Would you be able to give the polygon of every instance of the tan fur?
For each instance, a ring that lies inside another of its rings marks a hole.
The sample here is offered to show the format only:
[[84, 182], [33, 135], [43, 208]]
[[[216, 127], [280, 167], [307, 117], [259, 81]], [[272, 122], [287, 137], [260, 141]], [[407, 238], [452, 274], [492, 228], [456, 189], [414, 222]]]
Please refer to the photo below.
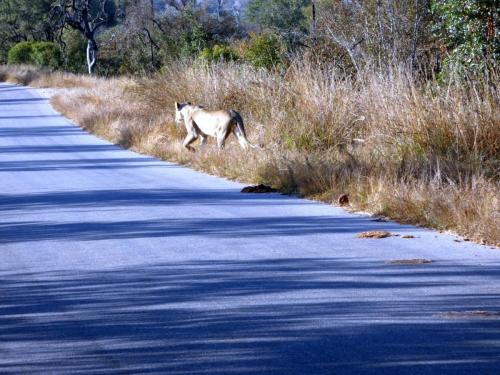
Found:
[[184, 123], [187, 131], [187, 135], [184, 141], [183, 146], [190, 150], [194, 150], [191, 144], [200, 136], [201, 146], [206, 144], [208, 135], [216, 138], [219, 149], [223, 149], [227, 138], [232, 133], [235, 135], [243, 149], [252, 148], [257, 147], [250, 143], [246, 137], [242, 118], [235, 110], [207, 110], [202, 107], [193, 105], [189, 103], [179, 103], [175, 102], [176, 123]]

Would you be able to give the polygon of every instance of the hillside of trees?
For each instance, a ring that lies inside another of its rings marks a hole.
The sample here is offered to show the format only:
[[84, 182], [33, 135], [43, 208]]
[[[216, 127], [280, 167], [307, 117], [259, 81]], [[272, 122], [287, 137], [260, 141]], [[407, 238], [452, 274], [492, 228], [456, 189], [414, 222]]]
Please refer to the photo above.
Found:
[[500, 53], [499, 30], [499, 8], [496, 0], [416, 0], [408, 1], [384, 0], [148, 0], [0, 0], [0, 63], [33, 63], [78, 73], [93, 70], [102, 75], [131, 74], [146, 74], [160, 70], [173, 61], [181, 59], [228, 60], [243, 60], [259, 68], [278, 68], [286, 66], [297, 55], [307, 56], [319, 63], [333, 63], [350, 75], [366, 65], [382, 67], [402, 63], [410, 65], [414, 70], [431, 74], [446, 71], [450, 65], [461, 66], [469, 70], [480, 70], [495, 65]]

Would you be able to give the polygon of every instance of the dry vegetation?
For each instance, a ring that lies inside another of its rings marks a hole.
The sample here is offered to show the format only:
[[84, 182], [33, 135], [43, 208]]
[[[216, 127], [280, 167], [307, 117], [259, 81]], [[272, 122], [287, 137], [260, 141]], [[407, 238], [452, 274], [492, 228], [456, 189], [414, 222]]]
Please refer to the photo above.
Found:
[[0, 81], [23, 85], [28, 85], [39, 88], [88, 88], [95, 87], [97, 82], [101, 82], [103, 81], [92, 77], [69, 74], [62, 72], [54, 72], [47, 69], [39, 68], [35, 68], [28, 66], [0, 66]]
[[[177, 64], [166, 69], [157, 77], [146, 79], [92, 79], [58, 73], [38, 73], [25, 68], [17, 71], [5, 67], [0, 70], [0, 79], [43, 87], [82, 87], [86, 89], [54, 97], [55, 108], [89, 131], [137, 151], [184, 164], [214, 174], [249, 182], [269, 184], [281, 190], [333, 203], [339, 194], [348, 193], [352, 207], [406, 222], [456, 232], [480, 242], [500, 245], [499, 183], [500, 125], [500, 102], [497, 76], [491, 84], [455, 82], [444, 85], [419, 85], [405, 69], [395, 69], [383, 74], [366, 69], [357, 80], [337, 77], [335, 70], [318, 68], [298, 61], [283, 74], [259, 72], [242, 65], [218, 65], [208, 66]], [[226, 150], [220, 153], [212, 142], [206, 149], [191, 154], [180, 147], [185, 129], [174, 124], [173, 102], [187, 100], [214, 108], [234, 108], [241, 112], [245, 120], [249, 139], [264, 146], [263, 150], [241, 151], [236, 142], [230, 142]]]

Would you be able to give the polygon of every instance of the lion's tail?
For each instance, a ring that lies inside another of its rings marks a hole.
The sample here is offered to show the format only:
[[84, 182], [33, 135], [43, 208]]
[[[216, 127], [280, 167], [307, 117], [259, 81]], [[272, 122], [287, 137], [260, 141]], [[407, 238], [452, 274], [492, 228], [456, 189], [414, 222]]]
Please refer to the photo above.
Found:
[[237, 128], [237, 130], [240, 134], [238, 137], [240, 144], [243, 148], [251, 147], [252, 148], [259, 148], [259, 147], [249, 142], [247, 138], [245, 128], [244, 130], [244, 125], [243, 120], [240, 114], [234, 110], [231, 109], [229, 112], [233, 120], [236, 124]]

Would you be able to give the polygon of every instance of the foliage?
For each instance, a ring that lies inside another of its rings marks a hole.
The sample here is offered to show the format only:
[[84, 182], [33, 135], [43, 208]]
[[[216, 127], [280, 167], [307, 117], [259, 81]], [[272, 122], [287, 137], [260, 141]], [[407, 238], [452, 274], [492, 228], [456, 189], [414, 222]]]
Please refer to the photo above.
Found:
[[54, 43], [50, 42], [36, 42], [32, 44], [31, 59], [35, 65], [39, 66], [48, 67], [52, 69], [56, 69], [61, 66], [62, 60], [61, 51]]
[[181, 34], [180, 43], [180, 53], [182, 57], [190, 57], [198, 55], [202, 50], [208, 46], [209, 42], [209, 38], [202, 25], [198, 24], [194, 24], [192, 28], [186, 31]]
[[82, 35], [77, 31], [73, 29], [68, 28], [64, 30], [61, 38], [63, 43], [63, 52], [65, 63], [65, 70], [74, 73], [83, 73], [86, 71], [85, 64], [85, 51], [87, 43]]
[[493, 0], [434, 0], [432, 4], [432, 10], [439, 20], [434, 27], [435, 34], [442, 39], [449, 54], [446, 63], [465, 67], [474, 71], [480, 71], [485, 68], [487, 64], [496, 62], [500, 57], [500, 12], [497, 1]]
[[15, 44], [22, 41], [33, 40], [42, 40], [53, 41], [55, 37], [54, 29], [51, 26], [49, 13], [52, 0], [0, 0], [0, 63], [5, 62], [7, 58], [7, 51]]
[[205, 48], [199, 55], [199, 59], [209, 62], [231, 61], [235, 61], [239, 59], [239, 55], [234, 49], [227, 45], [223, 45], [215, 44], [214, 46]]
[[21, 42], [13, 46], [8, 53], [8, 64], [29, 64], [52, 68], [55, 69], [61, 66], [62, 59], [61, 58], [61, 53], [58, 47], [53, 42], [43, 42], [28, 41], [24, 42]]
[[270, 29], [275, 31], [288, 32], [295, 30], [300, 29], [301, 23], [305, 18], [303, 10], [305, 6], [310, 2], [306, 0], [250, 0], [247, 5], [244, 15], [246, 20], [259, 26], [264, 29]]
[[[302, 55], [322, 65], [332, 61], [343, 70], [346, 76], [353, 76], [365, 66], [375, 66], [382, 71], [390, 64], [406, 63], [412, 67], [413, 72], [425, 72], [429, 78], [441, 67], [462, 66], [461, 74], [468, 70], [481, 71], [485, 66], [493, 66], [500, 57], [499, 26], [499, 11], [496, 0], [362, 0], [342, 1], [320, 0], [249, 0], [245, 2], [202, 0], [76, 0], [0, 0], [0, 63], [7, 61], [7, 51], [16, 43], [33, 40], [59, 43], [64, 57], [64, 68], [73, 72], [81, 72], [85, 61], [87, 42], [90, 42], [92, 59], [95, 55], [104, 66], [98, 72], [105, 74], [150, 74], [179, 59], [191, 59], [199, 57], [206, 61], [235, 60], [236, 54], [225, 46], [246, 45], [239, 53], [241, 59], [257, 67], [272, 67], [282, 63], [284, 55]], [[87, 3], [89, 33], [81, 22], [83, 14], [74, 11]], [[79, 31], [80, 36], [60, 29], [62, 21]], [[263, 34], [260, 39], [252, 33]]]
[[35, 42], [29, 41], [24, 41], [26, 42], [21, 42], [13, 46], [8, 52], [8, 56], [7, 60], [8, 64], [29, 64], [33, 63], [31, 56], [33, 49], [33, 43]]
[[244, 16], [245, 20], [251, 24], [255, 24], [265, 31], [271, 31], [277, 34], [286, 42], [289, 49], [294, 49], [303, 44], [301, 40], [305, 37], [307, 28], [304, 26], [306, 18], [305, 15], [305, 7], [311, 2], [308, 0], [250, 0], [245, 9]]
[[283, 55], [284, 47], [277, 36], [272, 33], [269, 32], [258, 35], [252, 35], [243, 53], [244, 60], [251, 64], [256, 68], [262, 68], [271, 69], [279, 66], [283, 64]]

